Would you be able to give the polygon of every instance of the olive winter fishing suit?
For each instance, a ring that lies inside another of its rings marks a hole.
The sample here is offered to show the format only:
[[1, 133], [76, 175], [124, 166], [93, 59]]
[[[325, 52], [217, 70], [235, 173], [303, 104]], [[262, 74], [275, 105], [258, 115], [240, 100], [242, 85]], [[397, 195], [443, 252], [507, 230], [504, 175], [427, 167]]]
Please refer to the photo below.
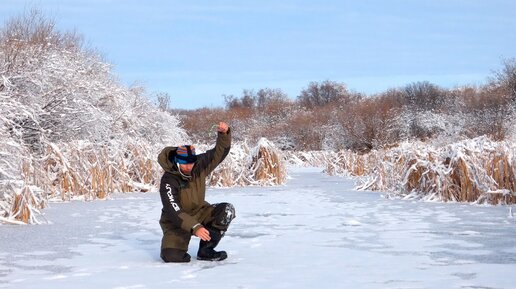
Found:
[[213, 250], [223, 236], [235, 214], [233, 206], [228, 203], [210, 204], [205, 201], [206, 178], [225, 158], [230, 151], [231, 141], [231, 136], [229, 128], [227, 133], [218, 133], [216, 144], [214, 148], [198, 155], [190, 175], [185, 175], [181, 173], [175, 160], [177, 147], [165, 147], [158, 156], [158, 162], [165, 171], [162, 177], [160, 185], [160, 194], [163, 206], [161, 217], [159, 222], [163, 231], [163, 236], [161, 246], [161, 258], [166, 262], [190, 262], [190, 256], [187, 252], [191, 236], [201, 227], [205, 227], [210, 233], [211, 241], [200, 241], [197, 258], [201, 260], [223, 260], [228, 256], [224, 251], [220, 252]]

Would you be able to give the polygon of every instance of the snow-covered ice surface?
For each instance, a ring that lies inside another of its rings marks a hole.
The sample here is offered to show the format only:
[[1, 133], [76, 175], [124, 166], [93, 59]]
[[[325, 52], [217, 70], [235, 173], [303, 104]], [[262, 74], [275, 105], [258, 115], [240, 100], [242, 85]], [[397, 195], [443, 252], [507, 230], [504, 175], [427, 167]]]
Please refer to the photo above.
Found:
[[[161, 206], [157, 193], [120, 195], [106, 201], [53, 204], [44, 211], [46, 219], [52, 224], [27, 226], [0, 226], [0, 288], [241, 288], [512, 288], [516, 288], [516, 221], [509, 214], [509, 208], [502, 206], [476, 206], [460, 204], [431, 203], [383, 199], [378, 193], [353, 191], [353, 180], [327, 176], [318, 169], [295, 169], [291, 173], [292, 179], [284, 186], [211, 189], [207, 192], [208, 201], [213, 203], [227, 201], [235, 204], [237, 216], [218, 248], [227, 250], [230, 258], [221, 262], [206, 262], [194, 260], [186, 264], [165, 264], [159, 258], [161, 233], [158, 222]], [[189, 254], [195, 256], [199, 241], [195, 236], [190, 244]]]

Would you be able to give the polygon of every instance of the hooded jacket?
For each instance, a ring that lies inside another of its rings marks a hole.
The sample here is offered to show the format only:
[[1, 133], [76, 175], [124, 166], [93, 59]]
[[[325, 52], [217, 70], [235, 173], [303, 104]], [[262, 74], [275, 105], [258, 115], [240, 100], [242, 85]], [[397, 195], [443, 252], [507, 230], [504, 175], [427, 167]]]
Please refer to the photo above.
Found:
[[191, 173], [191, 177], [186, 177], [180, 173], [177, 164], [170, 161], [169, 155], [177, 150], [177, 147], [165, 147], [158, 156], [158, 162], [165, 171], [161, 179], [160, 186], [160, 194], [163, 206], [161, 218], [162, 220], [171, 222], [175, 227], [179, 227], [183, 230], [193, 233], [199, 228], [199, 217], [205, 208], [211, 205], [205, 201], [206, 178], [225, 158], [230, 151], [231, 141], [230, 129], [225, 133], [218, 133], [216, 144], [214, 148], [198, 155]]

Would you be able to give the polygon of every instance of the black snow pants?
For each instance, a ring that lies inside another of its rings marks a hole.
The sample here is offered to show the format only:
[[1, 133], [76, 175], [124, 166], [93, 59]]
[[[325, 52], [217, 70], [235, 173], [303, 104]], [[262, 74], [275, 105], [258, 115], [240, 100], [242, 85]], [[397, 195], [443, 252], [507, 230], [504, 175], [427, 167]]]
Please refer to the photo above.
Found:
[[[190, 260], [190, 256], [186, 252], [188, 251], [188, 247], [192, 234], [191, 232], [186, 232], [181, 228], [172, 224], [172, 223], [162, 219], [159, 221], [164, 234], [162, 242], [161, 257], [165, 262], [187, 262]], [[219, 203], [206, 207], [199, 217], [199, 222], [208, 229], [220, 231], [222, 237], [226, 232], [232, 220], [236, 217], [233, 205], [229, 203]]]

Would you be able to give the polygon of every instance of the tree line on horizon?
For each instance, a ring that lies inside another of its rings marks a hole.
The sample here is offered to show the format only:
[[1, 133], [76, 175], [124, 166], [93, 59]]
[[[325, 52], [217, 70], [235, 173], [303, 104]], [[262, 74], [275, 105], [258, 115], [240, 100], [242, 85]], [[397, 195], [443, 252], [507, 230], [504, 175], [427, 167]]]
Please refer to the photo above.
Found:
[[502, 140], [516, 133], [516, 59], [505, 59], [501, 70], [494, 72], [483, 86], [466, 86], [450, 89], [446, 89], [427, 81], [414, 82], [398, 88], [389, 89], [381, 93], [369, 95], [349, 90], [345, 83], [328, 80], [320, 82], [311, 82], [300, 93], [296, 99], [292, 99], [280, 89], [264, 88], [256, 91], [244, 89], [241, 96], [225, 96], [225, 108], [203, 108], [192, 110], [170, 110], [182, 119], [183, 126], [195, 141], [206, 142], [210, 126], [219, 119], [227, 119], [235, 129], [237, 140], [255, 140], [265, 136], [285, 150], [333, 150], [348, 149], [361, 152], [392, 146], [406, 140], [419, 140], [423, 141], [436, 140], [448, 142], [485, 135], [495, 140]]

